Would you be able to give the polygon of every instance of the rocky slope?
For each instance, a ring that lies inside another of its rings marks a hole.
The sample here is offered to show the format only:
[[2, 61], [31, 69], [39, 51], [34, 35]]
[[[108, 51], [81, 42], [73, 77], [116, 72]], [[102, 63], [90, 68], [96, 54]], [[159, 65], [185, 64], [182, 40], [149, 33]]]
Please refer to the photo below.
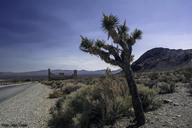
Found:
[[192, 49], [185, 50], [179, 49], [178, 50], [165, 48], [156, 48], [152, 49], [143, 54], [139, 59], [132, 64], [132, 69], [135, 71], [140, 71], [163, 70], [170, 70], [179, 68], [184, 67], [192, 67]]
[[175, 93], [169, 94], [160, 95], [160, 99], [168, 101], [167, 103], [162, 105], [158, 110], [149, 112], [145, 114], [146, 118], [146, 124], [139, 128], [192, 128], [192, 97], [189, 95], [187, 86], [188, 84], [181, 83], [177, 83], [176, 86], [177, 86], [176, 91]]

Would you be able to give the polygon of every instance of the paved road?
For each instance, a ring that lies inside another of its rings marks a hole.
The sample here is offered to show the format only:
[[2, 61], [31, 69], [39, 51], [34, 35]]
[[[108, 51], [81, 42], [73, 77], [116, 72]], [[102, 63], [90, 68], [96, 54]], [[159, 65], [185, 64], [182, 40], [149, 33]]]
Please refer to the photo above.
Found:
[[25, 83], [21, 84], [19, 86], [19, 84], [11, 86], [8, 86], [0, 87], [0, 103], [9, 98], [14, 96], [19, 93], [25, 90], [33, 85], [32, 83]]

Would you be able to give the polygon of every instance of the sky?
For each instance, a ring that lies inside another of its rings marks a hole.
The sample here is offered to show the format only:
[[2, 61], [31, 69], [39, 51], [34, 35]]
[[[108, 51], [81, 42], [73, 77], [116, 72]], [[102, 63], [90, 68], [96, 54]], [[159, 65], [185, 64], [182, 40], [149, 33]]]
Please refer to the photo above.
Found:
[[133, 53], [136, 59], [149, 49], [156, 47], [162, 47], [174, 49], [192, 49], [192, 14], [191, 16], [192, 9], [192, 0], [94, 0], [16, 0], [0, 0], [0, 72], [8, 72], [12, 71], [17, 72], [31, 71], [45, 69], [49, 68], [54, 69], [76, 69], [95, 70], [104, 69], [108, 67], [112, 69], [117, 69], [119, 68], [107, 64], [95, 56], [83, 52], [79, 50], [80, 40], [80, 35], [86, 36], [93, 39], [103, 39], [107, 41], [107, 35], [102, 31], [101, 24], [102, 13], [117, 15], [122, 24], [125, 19], [130, 30], [137, 28], [143, 31], [143, 35], [142, 40], [140, 40], [133, 46]]

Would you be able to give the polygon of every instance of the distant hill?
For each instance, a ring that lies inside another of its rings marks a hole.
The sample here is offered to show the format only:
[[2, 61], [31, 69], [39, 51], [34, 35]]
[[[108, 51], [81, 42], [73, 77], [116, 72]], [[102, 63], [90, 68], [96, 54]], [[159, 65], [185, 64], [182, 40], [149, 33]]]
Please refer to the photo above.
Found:
[[179, 49], [175, 50], [177, 49], [159, 48], [153, 48], [145, 53], [137, 60], [132, 64], [132, 67], [133, 71], [152, 71], [167, 70], [171, 70], [186, 67], [192, 67], [192, 49], [185, 50]]
[[[184, 67], [192, 67], [192, 49], [185, 50], [179, 49], [175, 50], [177, 49], [159, 48], [153, 48], [145, 53], [137, 60], [132, 64], [132, 67], [133, 71], [156, 71], [167, 70], [171, 70]], [[10, 72], [0, 72], [0, 79], [47, 79], [48, 70], [41, 70], [40, 71], [22, 72], [18, 73]], [[105, 70], [87, 71], [89, 70], [78, 70], [78, 75], [81, 76], [100, 76], [105, 74]], [[73, 74], [73, 70], [52, 70], [51, 72], [55, 74], [63, 73], [68, 76]], [[119, 70], [112, 71], [113, 74], [116, 74], [121, 72], [120, 68]]]
[[[0, 79], [47, 79], [48, 74], [48, 70], [39, 70], [41, 71], [37, 71], [23, 72], [17, 72], [19, 73], [11, 72], [0, 72]], [[78, 70], [78, 76], [100, 76], [105, 74], [105, 70], [87, 71], [89, 70]], [[60, 74], [58, 73], [63, 73], [67, 76], [68, 76], [72, 75], [74, 70], [52, 70], [51, 72], [56, 75]], [[119, 70], [115, 70], [111, 72], [114, 74], [115, 74], [121, 71]]]

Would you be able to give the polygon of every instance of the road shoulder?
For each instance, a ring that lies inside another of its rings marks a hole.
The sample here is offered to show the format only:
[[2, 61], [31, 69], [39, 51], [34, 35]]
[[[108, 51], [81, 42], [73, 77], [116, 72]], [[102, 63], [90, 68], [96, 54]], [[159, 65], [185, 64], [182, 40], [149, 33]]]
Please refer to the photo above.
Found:
[[0, 127], [14, 126], [18, 127], [41, 128], [47, 128], [47, 122], [50, 118], [50, 116], [49, 111], [52, 105], [54, 105], [55, 100], [48, 99], [48, 96], [51, 91], [47, 86], [38, 83], [34, 83], [37, 84], [33, 86], [20, 93], [13, 97], [5, 101], [0, 104]]

